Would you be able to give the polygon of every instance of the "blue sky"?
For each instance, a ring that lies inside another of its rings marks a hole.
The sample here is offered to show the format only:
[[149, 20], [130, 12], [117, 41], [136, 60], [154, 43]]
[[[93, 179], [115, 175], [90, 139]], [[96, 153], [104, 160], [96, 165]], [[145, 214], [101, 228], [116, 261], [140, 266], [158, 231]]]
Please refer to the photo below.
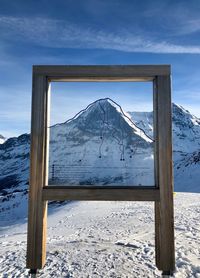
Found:
[[[32, 64], [172, 64], [172, 79], [173, 101], [182, 105], [200, 118], [200, 0], [183, 1], [175, 1], [123, 0], [62, 0], [52, 1], [48, 0], [32, 1], [22, 0], [14, 1], [0, 0], [0, 134], [7, 137], [19, 135], [30, 130], [31, 85]], [[70, 95], [75, 94], [77, 99], [81, 99], [79, 109], [91, 99], [86, 93], [82, 95], [80, 88], [76, 85], [66, 85], [66, 91], [70, 86]], [[53, 102], [60, 104], [59, 96], [64, 94], [65, 88], [61, 85], [54, 85], [52, 94], [59, 90], [58, 99]], [[141, 110], [149, 109], [143, 100], [143, 91], [146, 85], [137, 88], [141, 96]], [[112, 87], [100, 87], [93, 87], [87, 89], [99, 92], [108, 89], [112, 96]], [[70, 117], [71, 112], [63, 108], [55, 111], [66, 114], [66, 118]], [[120, 88], [128, 95], [130, 91], [129, 83]], [[128, 108], [124, 102], [124, 109]]]

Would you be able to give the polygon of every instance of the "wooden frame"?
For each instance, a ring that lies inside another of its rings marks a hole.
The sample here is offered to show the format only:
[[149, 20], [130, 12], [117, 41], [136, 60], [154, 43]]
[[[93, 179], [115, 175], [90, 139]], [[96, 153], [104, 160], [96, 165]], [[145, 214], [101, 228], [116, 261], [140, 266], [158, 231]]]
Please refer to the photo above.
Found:
[[[171, 117], [171, 98], [170, 65], [130, 65], [128, 66], [33, 66], [33, 75], [32, 106], [31, 137], [30, 176], [28, 227], [27, 250], [27, 268], [29, 268], [34, 272], [44, 266], [46, 253], [46, 238], [47, 200], [109, 200], [132, 201], [154, 201], [155, 205], [155, 232], [156, 254], [156, 264], [159, 269], [168, 274], [174, 271], [175, 266], [174, 247], [173, 193], [172, 152]], [[77, 187], [67, 186], [48, 186], [48, 152], [49, 136], [48, 131], [49, 109], [50, 82], [58, 82], [61, 81], [89, 81], [93, 82], [110, 81], [153, 81], [154, 89], [154, 127], [155, 149], [155, 180], [156, 186], [148, 187], [137, 187], [131, 186], [123, 187], [101, 187], [81, 186]]]

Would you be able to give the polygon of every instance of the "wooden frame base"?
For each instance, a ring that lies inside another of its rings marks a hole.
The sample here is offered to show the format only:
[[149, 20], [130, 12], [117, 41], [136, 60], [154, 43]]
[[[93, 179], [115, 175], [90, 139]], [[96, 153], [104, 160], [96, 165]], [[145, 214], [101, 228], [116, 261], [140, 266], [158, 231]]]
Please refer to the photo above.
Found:
[[[46, 255], [46, 233], [47, 211], [47, 202], [50, 200], [86, 200], [119, 201], [153, 201], [155, 204], [155, 233], [156, 255], [156, 266], [165, 273], [172, 273], [175, 267], [173, 197], [172, 147], [171, 124], [171, 98], [170, 65], [129, 65], [127, 66], [33, 66], [32, 106], [31, 137], [30, 172], [30, 179], [29, 202], [27, 247], [27, 268], [35, 271], [43, 267], [45, 263]], [[130, 186], [112, 187], [104, 186], [100, 187], [92, 186], [48, 186], [48, 157], [49, 131], [48, 127], [49, 115], [49, 108], [50, 82], [58, 82], [61, 81], [74, 81], [78, 82], [83, 81], [97, 82], [124, 81], [149, 81], [153, 82], [154, 92], [154, 137], [155, 141], [154, 145], [155, 177], [155, 186], [149, 187], [136, 187]]]
[[159, 201], [160, 199], [159, 189], [152, 188], [146, 189], [140, 188], [142, 189], [132, 188], [121, 188], [97, 187], [76, 187], [54, 186], [45, 186], [42, 191], [42, 200], [55, 200], [59, 201], [64, 200], [81, 200], [116, 201]]

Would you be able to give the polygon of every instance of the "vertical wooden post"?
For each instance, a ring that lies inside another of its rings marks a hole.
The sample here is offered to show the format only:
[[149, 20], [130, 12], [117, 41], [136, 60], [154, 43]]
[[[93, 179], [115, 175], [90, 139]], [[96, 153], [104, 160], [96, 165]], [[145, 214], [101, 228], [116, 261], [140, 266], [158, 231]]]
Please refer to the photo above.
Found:
[[159, 269], [169, 273], [174, 271], [175, 267], [174, 233], [174, 224], [173, 201], [173, 183], [172, 160], [172, 138], [171, 115], [171, 89], [170, 76], [157, 76], [154, 82], [155, 90], [154, 94], [157, 93], [154, 104], [155, 106], [156, 133], [157, 149], [156, 155], [157, 163], [157, 178], [160, 195], [160, 201], [155, 203], [155, 222], [156, 244], [156, 264]]
[[[159, 162], [159, 158], [158, 154], [159, 150], [158, 133], [158, 102], [157, 98], [158, 94], [157, 85], [157, 79], [155, 79], [153, 83], [153, 118], [154, 126], [153, 130], [154, 134], [154, 174], [155, 184], [158, 189], [159, 187], [159, 173], [158, 168]], [[159, 202], [155, 202], [155, 211], [154, 209], [155, 217], [155, 245], [156, 251], [155, 249], [156, 264], [159, 270], [160, 268], [160, 248], [161, 250], [160, 243], [160, 219], [159, 206]]]
[[42, 268], [45, 262], [46, 252], [46, 233], [47, 211], [47, 201], [42, 201], [42, 190], [43, 186], [47, 185], [48, 175], [48, 126], [48, 109], [49, 85], [46, 76], [42, 75], [38, 75], [33, 72], [32, 104], [31, 134], [30, 169], [30, 179], [29, 200], [28, 223], [27, 250], [27, 268], [34, 270]]

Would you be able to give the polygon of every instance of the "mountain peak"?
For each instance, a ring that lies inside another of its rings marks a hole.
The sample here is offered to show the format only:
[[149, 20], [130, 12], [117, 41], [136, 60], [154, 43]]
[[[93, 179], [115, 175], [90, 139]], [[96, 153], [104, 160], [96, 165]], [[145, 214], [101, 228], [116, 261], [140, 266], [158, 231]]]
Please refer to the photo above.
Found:
[[78, 113], [76, 114], [77, 116], [79, 115], [83, 112], [89, 111], [90, 112], [97, 109], [103, 110], [105, 107], [106, 109], [114, 107], [118, 112], [120, 112], [124, 113], [121, 107], [118, 103], [113, 100], [109, 98], [100, 98], [102, 99], [97, 99], [97, 100], [89, 104], [86, 108], [82, 110]]
[[173, 103], [172, 106], [173, 117], [173, 121], [180, 125], [181, 126], [185, 126], [186, 123], [189, 127], [191, 127], [195, 125], [200, 125], [200, 119], [190, 113], [190, 112], [180, 105]]
[[3, 144], [6, 140], [6, 138], [0, 134], [0, 144]]
[[187, 114], [191, 115], [191, 113], [182, 106], [175, 103], [172, 103], [172, 109], [173, 113], [181, 115]]
[[79, 128], [84, 128], [89, 131], [97, 129], [97, 132], [103, 126], [110, 130], [110, 126], [114, 126], [116, 129], [120, 129], [123, 127], [124, 130], [128, 129], [130, 130], [147, 142], [151, 143], [153, 141], [151, 137], [146, 134], [144, 130], [137, 126], [132, 120], [129, 114], [123, 111], [122, 107], [116, 102], [110, 98], [103, 98], [95, 101], [91, 103], [84, 109], [78, 112], [75, 116], [64, 123], [65, 124], [79, 122]]

